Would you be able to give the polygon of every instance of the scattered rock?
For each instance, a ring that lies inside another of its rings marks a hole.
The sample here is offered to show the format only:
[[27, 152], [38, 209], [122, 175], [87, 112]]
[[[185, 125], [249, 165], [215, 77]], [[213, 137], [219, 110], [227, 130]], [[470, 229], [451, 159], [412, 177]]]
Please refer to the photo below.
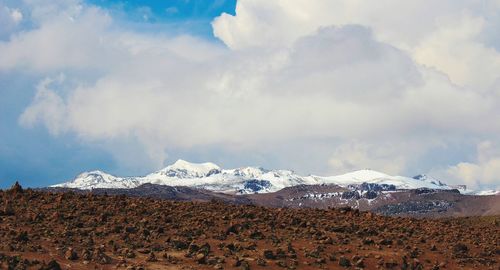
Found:
[[[0, 269], [39, 269], [56, 270], [61, 268], [90, 269], [117, 267], [136, 270], [159, 266], [187, 269], [248, 269], [252, 268], [287, 269], [335, 269], [339, 268], [366, 269], [498, 269], [500, 258], [498, 227], [495, 217], [481, 219], [477, 218], [421, 219], [386, 217], [363, 212], [353, 208], [323, 210], [319, 209], [267, 208], [248, 205], [233, 205], [216, 202], [201, 203], [173, 201], [110, 195], [103, 196], [74, 193], [54, 193], [14, 188], [12, 192], [0, 191]], [[35, 254], [39, 258], [62, 258], [65, 262], [60, 265], [56, 262], [42, 263], [33, 259]]]
[[342, 256], [339, 258], [338, 265], [346, 268], [351, 266], [351, 264], [350, 260], [343, 256]]
[[363, 258], [360, 258], [355, 261], [355, 266], [359, 268], [363, 268], [365, 267], [364, 260]]
[[200, 264], [206, 264], [207, 255], [206, 255], [203, 253], [198, 253], [196, 256], [196, 261]]
[[68, 248], [66, 252], [65, 253], [65, 258], [69, 260], [76, 260], [78, 259], [78, 255], [76, 251], [72, 248]]
[[268, 259], [269, 260], [275, 260], [276, 258], [276, 257], [273, 252], [272, 250], [264, 250], [263, 254], [264, 258]]
[[468, 246], [462, 243], [458, 243], [454, 245], [452, 250], [454, 255], [463, 255], [467, 254], [469, 250]]
[[58, 262], [54, 260], [52, 260], [46, 265], [42, 265], [40, 268], [40, 270], [61, 270], [61, 268]]
[[17, 180], [14, 185], [12, 185], [10, 189], [8, 191], [13, 194], [19, 194], [24, 192], [23, 188], [22, 187]]
[[150, 252], [150, 253], [147, 259], [145, 260], [148, 262], [156, 262], [158, 261], [154, 252]]

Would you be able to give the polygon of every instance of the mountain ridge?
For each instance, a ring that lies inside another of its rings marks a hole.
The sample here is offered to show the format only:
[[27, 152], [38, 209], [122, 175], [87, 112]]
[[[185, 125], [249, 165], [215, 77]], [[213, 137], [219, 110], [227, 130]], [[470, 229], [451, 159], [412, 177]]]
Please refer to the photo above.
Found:
[[[430, 176], [422, 174], [413, 177], [395, 176], [369, 169], [360, 170], [332, 176], [322, 176], [314, 175], [302, 176], [291, 170], [270, 170], [259, 167], [242, 167], [231, 169], [224, 169], [211, 162], [199, 163], [193, 163], [180, 159], [174, 163], [144, 176], [118, 177], [99, 170], [95, 170], [82, 173], [70, 181], [50, 186], [82, 189], [109, 188], [133, 188], [145, 184], [151, 184], [173, 186], [183, 186], [206, 189], [211, 191], [234, 194], [246, 194], [275, 192], [284, 188], [300, 185], [318, 185], [325, 184], [346, 187], [350, 185], [359, 185], [366, 183], [384, 185], [392, 185], [397, 189], [416, 189], [420, 188], [437, 189], [454, 189], [454, 187]], [[490, 195], [500, 193], [496, 191], [477, 191], [464, 189], [460, 191], [465, 194]]]

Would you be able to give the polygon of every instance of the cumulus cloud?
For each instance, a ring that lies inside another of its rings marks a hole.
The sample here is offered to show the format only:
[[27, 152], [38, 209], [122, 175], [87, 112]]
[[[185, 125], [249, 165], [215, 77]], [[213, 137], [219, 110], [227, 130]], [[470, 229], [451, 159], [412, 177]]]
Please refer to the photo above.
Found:
[[247, 1], [238, 1], [236, 16], [225, 14], [213, 21], [215, 35], [225, 42], [229, 47], [239, 50], [258, 47], [280, 46], [288, 46], [301, 37], [315, 31], [321, 26], [359, 24], [372, 28], [378, 40], [390, 44], [405, 51], [420, 64], [435, 68], [447, 74], [454, 83], [475, 87], [489, 84], [498, 77], [498, 68], [499, 54], [490, 44], [486, 44], [484, 34], [491, 29], [497, 29], [499, 22], [498, 1], [493, 0], [478, 2], [466, 0], [447, 0], [438, 2], [429, 0], [404, 2], [392, 0], [372, 1], [319, 0], [312, 3], [306, 0], [287, 1], [283, 0], [273, 1], [257, 0]]
[[498, 184], [500, 172], [500, 146], [490, 141], [483, 141], [477, 144], [477, 151], [476, 156], [472, 161], [466, 162], [461, 162], [455, 165], [439, 170], [434, 172], [441, 177], [445, 177], [454, 183], [460, 184], [465, 184], [474, 189], [487, 187], [492, 188], [498, 188]]
[[52, 134], [57, 135], [61, 133], [64, 127], [65, 105], [63, 99], [53, 90], [49, 88], [55, 84], [61, 84], [64, 80], [64, 76], [62, 74], [57, 78], [47, 78], [38, 83], [36, 95], [34, 98], [33, 105], [27, 108], [20, 117], [20, 123], [25, 126], [31, 127], [37, 123], [40, 122], [44, 123]]
[[401, 155], [401, 153], [397, 153], [396, 148], [391, 145], [369, 145], [365, 143], [361, 143], [351, 142], [337, 147], [333, 154], [333, 157], [329, 160], [329, 164], [335, 172], [341, 173], [345, 173], [356, 170], [363, 169], [369, 169], [376, 168], [387, 173], [394, 174], [401, 173], [405, 166], [406, 162], [407, 155]]
[[481, 17], [473, 17], [469, 15], [443, 19], [440, 24], [440, 28], [422, 40], [419, 46], [416, 47], [414, 55], [417, 62], [437, 69], [446, 73], [453, 82], [459, 85], [474, 88], [480, 91], [491, 91], [490, 87], [498, 80], [500, 67], [500, 54], [496, 49], [478, 41], [481, 39], [480, 35], [484, 32], [487, 22], [485, 18]]
[[[64, 91], [56, 88], [52, 79], [41, 81], [32, 103], [19, 119], [26, 127], [42, 122], [52, 134], [72, 133], [87, 142], [137, 141], [156, 166], [161, 166], [171, 149], [200, 149], [221, 148], [226, 156], [217, 160], [230, 160], [255, 149], [262, 156], [280, 160], [279, 164], [300, 164], [304, 157], [290, 150], [300, 140], [300, 147], [316, 149], [307, 152], [308, 160], [321, 165], [324, 171], [311, 171], [311, 167], [300, 167], [304, 173], [335, 173], [366, 167], [391, 173], [426, 172], [435, 168], [416, 167], [429, 151], [449, 143], [476, 144], [477, 138], [494, 137], [500, 132], [499, 88], [499, 52], [493, 41], [485, 38], [494, 23], [499, 22], [497, 13], [489, 12], [496, 2], [486, 0], [484, 6], [471, 1], [416, 1], [404, 2], [385, 0], [381, 2], [357, 1], [290, 1], [238, 0], [235, 17], [224, 13], [213, 21], [214, 33], [224, 44], [190, 36], [170, 36], [136, 32], [123, 28], [104, 10], [78, 2], [44, 9], [31, 5], [38, 27], [13, 34], [10, 39], [0, 43], [0, 70], [24, 70], [52, 78], [54, 73], [65, 73], [65, 79], [57, 82]], [[474, 175], [459, 177], [462, 182], [474, 178], [481, 184], [498, 185], [498, 180], [474, 167], [458, 166], [445, 175]], [[478, 162], [477, 166], [486, 166], [488, 161]]]
[[24, 69], [38, 72], [57, 71], [68, 68], [99, 68], [105, 65], [115, 53], [112, 46], [102, 44], [113, 42], [110, 36], [100, 36], [96, 33], [102, 32], [108, 26], [110, 18], [105, 14], [94, 8], [90, 8], [79, 14], [72, 14], [79, 17], [77, 18], [64, 15], [55, 15], [46, 21], [42, 21], [40, 27], [31, 31], [21, 32], [12, 36], [8, 42], [0, 42], [0, 69], [24, 68]]

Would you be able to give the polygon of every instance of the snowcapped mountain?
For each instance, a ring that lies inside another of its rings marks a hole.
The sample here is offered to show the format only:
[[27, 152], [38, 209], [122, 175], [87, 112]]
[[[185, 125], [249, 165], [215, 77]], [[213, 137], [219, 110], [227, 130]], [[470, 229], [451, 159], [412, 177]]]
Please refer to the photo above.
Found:
[[309, 177], [303, 177], [295, 174], [294, 172], [286, 170], [268, 170], [257, 167], [245, 167], [233, 169], [222, 169], [218, 166], [212, 163], [192, 163], [182, 160], [178, 160], [174, 164], [170, 165], [165, 168], [142, 177], [125, 177], [125, 178], [113, 176], [100, 171], [95, 171], [83, 173], [78, 176], [73, 180], [65, 183], [55, 185], [52, 187], [62, 187], [83, 189], [104, 188], [132, 188], [147, 183], [172, 186], [184, 186], [202, 188], [213, 191], [228, 193], [246, 194], [251, 193], [264, 193], [277, 191], [286, 187], [304, 184], [318, 184], [315, 180]]
[[127, 178], [117, 177], [98, 170], [95, 171], [85, 172], [79, 175], [73, 180], [69, 182], [64, 183], [55, 185], [52, 187], [61, 187], [82, 189], [105, 188], [133, 188], [141, 185], [137, 178]]
[[414, 176], [413, 179], [419, 180], [425, 182], [439, 186], [446, 187], [444, 186], [448, 186], [446, 184], [436, 179], [431, 176], [424, 174], [419, 174], [421, 175]]
[[211, 175], [220, 173], [222, 168], [210, 162], [197, 164], [188, 162], [183, 160], [179, 160], [171, 165], [170, 165], [163, 169], [149, 175], [152, 178], [157, 178], [159, 179], [167, 177], [177, 178], [181, 179], [198, 178], [207, 177]]
[[99, 171], [86, 172], [79, 175], [72, 181], [52, 186], [83, 189], [104, 188], [133, 188], [147, 183], [160, 185], [177, 186], [185, 186], [205, 189], [218, 192], [241, 194], [274, 192], [287, 187], [302, 185], [334, 184], [344, 187], [366, 183], [393, 185], [397, 189], [414, 189], [419, 188], [442, 189], [451, 189], [449, 186], [431, 177], [424, 175], [419, 175], [412, 178], [401, 176], [393, 176], [371, 170], [361, 170], [335, 176], [301, 176], [289, 170], [268, 170], [258, 167], [245, 167], [233, 169], [223, 169], [212, 163], [191, 163], [183, 160], [179, 160], [165, 168], [142, 177], [118, 177]]
[[320, 182], [327, 184], [334, 184], [342, 186], [357, 185], [365, 183], [393, 185], [398, 189], [414, 189], [419, 188], [442, 189], [450, 189], [450, 187], [435, 179], [422, 175], [412, 178], [401, 176], [393, 176], [373, 170], [360, 170], [336, 176], [324, 177], [312, 176]]

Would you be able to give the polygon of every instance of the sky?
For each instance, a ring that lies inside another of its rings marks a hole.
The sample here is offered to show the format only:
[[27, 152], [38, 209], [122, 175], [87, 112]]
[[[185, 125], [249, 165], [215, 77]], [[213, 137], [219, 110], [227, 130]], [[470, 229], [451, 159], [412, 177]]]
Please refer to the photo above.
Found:
[[39, 187], [66, 181], [84, 171], [99, 169], [119, 176], [144, 175], [181, 159], [197, 162], [211, 161], [223, 167], [256, 166], [294, 170], [301, 174], [332, 175], [367, 168], [391, 174], [411, 176], [424, 173], [451, 184], [466, 184], [473, 189], [500, 189], [500, 0], [410, 0], [406, 1], [330, 0], [213, 0], [129, 1], [79, 0], [0, 0], [0, 187], [7, 187], [17, 179], [25, 186]]

